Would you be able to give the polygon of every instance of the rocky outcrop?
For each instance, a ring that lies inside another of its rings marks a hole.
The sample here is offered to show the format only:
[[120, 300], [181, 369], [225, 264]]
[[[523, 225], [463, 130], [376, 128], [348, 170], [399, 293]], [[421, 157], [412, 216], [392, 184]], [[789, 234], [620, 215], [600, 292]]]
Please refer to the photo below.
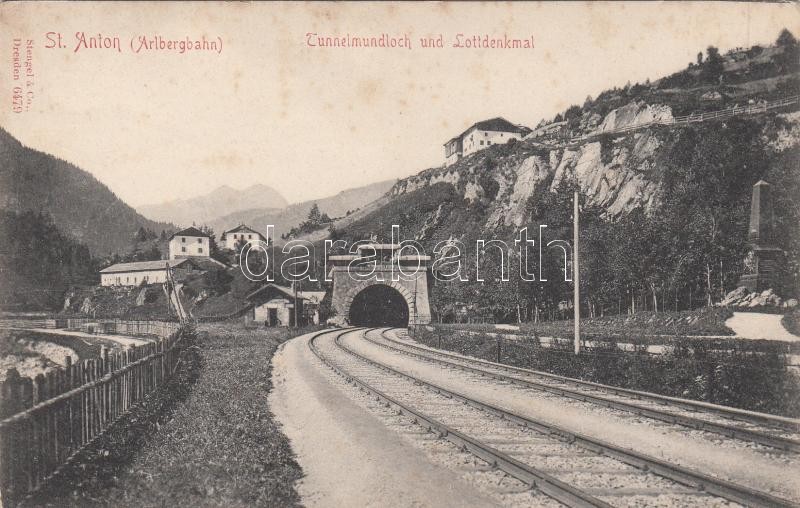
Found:
[[546, 160], [539, 156], [532, 156], [525, 159], [515, 170], [516, 179], [511, 189], [504, 219], [504, 224], [509, 225], [520, 226], [525, 222], [526, 216], [525, 210], [528, 198], [533, 194], [539, 184], [547, 179], [552, 170], [549, 160]]
[[[390, 193], [393, 198], [438, 183], [451, 184], [460, 196], [472, 205], [485, 205], [485, 230], [493, 230], [503, 227], [519, 227], [528, 221], [527, 208], [530, 198], [545, 188], [554, 193], [566, 182], [576, 181], [591, 205], [602, 207], [608, 217], [615, 218], [639, 208], [649, 212], [657, 206], [660, 194], [661, 168], [656, 168], [656, 161], [665, 156], [662, 152], [670, 149], [672, 134], [662, 127], [654, 127], [616, 135], [601, 136], [589, 142], [556, 147], [530, 139], [511, 145], [493, 147], [473, 154], [448, 167], [432, 168], [397, 182]], [[600, 121], [599, 115], [585, 115], [580, 124], [587, 129], [596, 124], [595, 134], [652, 122], [666, 122], [672, 118], [671, 108], [663, 105], [649, 105], [643, 102], [632, 102], [610, 112]], [[778, 114], [764, 119], [763, 145], [775, 154], [798, 144], [800, 137], [800, 112]], [[492, 178], [498, 184], [488, 197], [485, 176]]]
[[585, 144], [573, 150], [565, 151], [557, 168], [551, 186], [553, 192], [566, 180], [577, 178], [581, 191], [587, 195], [590, 204], [605, 207], [609, 216], [618, 216], [640, 206], [648, 210], [655, 204], [658, 190], [658, 183], [649, 177], [653, 159], [661, 144], [652, 133], [642, 132], [612, 143], [610, 149], [612, 153], [609, 163], [603, 163], [602, 145], [600, 141]]
[[764, 307], [777, 307], [792, 308], [796, 307], [798, 303], [796, 299], [789, 299], [785, 301], [770, 288], [761, 292], [751, 292], [745, 287], [739, 287], [728, 293], [718, 306], [745, 308]]
[[635, 101], [614, 110], [608, 113], [599, 126], [593, 133], [596, 134], [616, 131], [620, 129], [657, 122], [658, 123], [667, 123], [671, 121], [673, 117], [670, 106], [660, 105], [650, 105], [642, 101]]
[[145, 304], [147, 295], [147, 288], [142, 288], [137, 295], [135, 302], [136, 307], [137, 306], [141, 306]]

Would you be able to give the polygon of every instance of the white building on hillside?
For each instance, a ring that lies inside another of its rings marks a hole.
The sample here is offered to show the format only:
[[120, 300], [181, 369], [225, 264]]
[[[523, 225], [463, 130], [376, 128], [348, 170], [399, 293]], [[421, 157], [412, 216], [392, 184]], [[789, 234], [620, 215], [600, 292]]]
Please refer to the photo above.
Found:
[[475, 123], [462, 133], [448, 141], [444, 144], [445, 152], [445, 165], [448, 166], [456, 162], [461, 158], [486, 148], [494, 144], [504, 144], [513, 139], [519, 140], [532, 131], [527, 127], [514, 124], [501, 117], [495, 118]]
[[172, 260], [189, 257], [209, 257], [210, 253], [210, 236], [194, 227], [190, 227], [173, 234], [169, 242], [169, 258]]
[[167, 264], [171, 267], [175, 280], [183, 280], [188, 274], [203, 271], [189, 259], [180, 259], [176, 260], [165, 260], [123, 263], [114, 264], [100, 271], [102, 286], [137, 286], [142, 283], [147, 284], [164, 283], [167, 279]]
[[235, 228], [224, 232], [220, 238], [224, 248], [235, 250], [237, 243], [241, 242], [245, 243], [252, 241], [260, 240], [265, 242], [268, 240], [262, 234], [244, 224], [242, 224]]

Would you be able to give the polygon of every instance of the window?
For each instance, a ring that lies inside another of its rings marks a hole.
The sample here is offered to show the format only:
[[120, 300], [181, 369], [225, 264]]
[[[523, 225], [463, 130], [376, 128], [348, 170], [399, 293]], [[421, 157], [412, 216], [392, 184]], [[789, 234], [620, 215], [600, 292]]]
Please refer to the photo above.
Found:
[[488, 136], [488, 132], [484, 132], [484, 135], [485, 137]]
[[181, 249], [182, 252], [186, 252], [186, 247], [184, 246], [182, 246]]
[[250, 234], [248, 234], [248, 239], [252, 239], [252, 235]]
[[502, 138], [504, 134], [502, 133], [500, 133], [500, 135]]
[[484, 145], [484, 141], [482, 140], [480, 140], [480, 144], [481, 146]]
[[203, 253], [203, 249], [201, 246], [199, 249], [198, 247], [198, 252], [201, 253]]
[[238, 239], [238, 235], [236, 234], [234, 234], [233, 237], [234, 239]]
[[185, 237], [181, 237], [181, 240], [184, 244], [186, 240], [186, 239]]
[[202, 238], [198, 238], [197, 241], [198, 243], [202, 243]]

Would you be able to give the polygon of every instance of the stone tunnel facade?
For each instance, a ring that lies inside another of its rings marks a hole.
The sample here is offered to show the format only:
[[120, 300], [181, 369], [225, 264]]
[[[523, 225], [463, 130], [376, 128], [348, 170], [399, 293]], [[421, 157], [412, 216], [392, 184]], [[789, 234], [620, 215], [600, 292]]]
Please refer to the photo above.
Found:
[[336, 267], [333, 271], [333, 283], [332, 306], [337, 316], [345, 317], [350, 323], [350, 311], [351, 305], [358, 294], [371, 286], [380, 285], [387, 286], [397, 291], [403, 298], [408, 306], [409, 326], [421, 324], [430, 324], [431, 316], [429, 300], [429, 283], [427, 270], [422, 270], [418, 272], [409, 280], [402, 279], [397, 281], [392, 281], [392, 274], [390, 270], [377, 270], [367, 280], [362, 280], [352, 274], [344, 267]]

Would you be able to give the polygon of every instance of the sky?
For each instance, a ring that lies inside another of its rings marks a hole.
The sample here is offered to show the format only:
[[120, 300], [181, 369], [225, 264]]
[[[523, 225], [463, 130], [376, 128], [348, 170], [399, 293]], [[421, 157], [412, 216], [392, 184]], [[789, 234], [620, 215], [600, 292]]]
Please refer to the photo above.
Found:
[[[725, 49], [772, 43], [784, 26], [800, 36], [799, 5], [725, 2], [537, 3], [347, 3], [325, 4], [239, 3], [6, 3], [0, 5], [0, 125], [27, 146], [53, 154], [86, 169], [132, 206], [193, 197], [225, 184], [238, 189], [259, 183], [274, 187], [291, 202], [317, 198], [372, 182], [401, 178], [443, 163], [443, 143], [477, 121], [497, 116], [530, 126], [608, 88], [658, 78], [683, 68], [710, 44]], [[411, 48], [309, 47], [307, 34], [409, 37]], [[220, 51], [133, 51], [140, 37], [221, 41]], [[534, 40], [534, 49], [452, 48], [458, 34]], [[87, 39], [101, 34], [112, 42], [110, 49], [77, 47], [81, 31]], [[21, 79], [14, 80], [14, 38], [21, 39]], [[422, 48], [419, 38], [442, 35], [443, 48]], [[14, 87], [21, 86], [25, 99], [22, 112], [14, 112]], [[26, 41], [32, 41], [29, 63], [34, 79], [25, 81]]]

